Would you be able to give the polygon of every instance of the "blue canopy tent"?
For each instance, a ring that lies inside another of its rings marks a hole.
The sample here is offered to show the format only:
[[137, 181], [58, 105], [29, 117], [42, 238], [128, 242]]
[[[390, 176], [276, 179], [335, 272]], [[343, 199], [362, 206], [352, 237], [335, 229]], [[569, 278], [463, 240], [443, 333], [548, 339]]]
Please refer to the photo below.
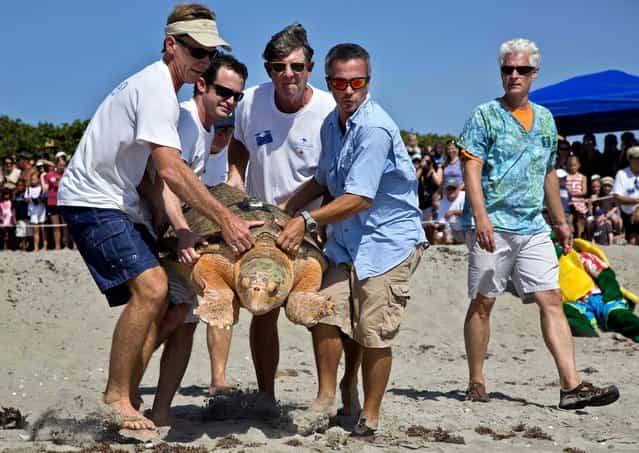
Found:
[[596, 133], [635, 130], [639, 129], [639, 77], [615, 69], [572, 78], [547, 87], [542, 88], [530, 93], [530, 100], [546, 107], [553, 113], [560, 134], [565, 136], [582, 134], [588, 132]]

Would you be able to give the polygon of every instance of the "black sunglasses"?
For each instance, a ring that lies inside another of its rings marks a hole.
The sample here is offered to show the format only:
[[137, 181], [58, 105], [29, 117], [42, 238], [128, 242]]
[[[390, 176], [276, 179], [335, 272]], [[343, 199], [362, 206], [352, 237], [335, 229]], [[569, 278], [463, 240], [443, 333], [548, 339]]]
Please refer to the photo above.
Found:
[[177, 36], [173, 36], [175, 40], [186, 49], [187, 49], [192, 57], [196, 59], [202, 59], [206, 57], [210, 60], [213, 60], [218, 54], [218, 49], [209, 50], [199, 47], [194, 47], [186, 42], [181, 38]]
[[506, 75], [512, 75], [515, 70], [516, 70], [519, 75], [523, 75], [524, 76], [529, 74], [533, 72], [536, 68], [531, 66], [513, 66], [503, 65], [505, 66], [501, 66], [501, 72]]
[[244, 96], [244, 92], [236, 92], [231, 89], [215, 83], [213, 85], [215, 89], [217, 95], [218, 95], [224, 99], [233, 98], [236, 103], [240, 101]]
[[287, 65], [290, 66], [292, 71], [298, 73], [303, 72], [306, 68], [306, 63], [300, 62], [285, 63], [283, 62], [269, 62], [268, 65], [272, 71], [280, 73], [286, 70]]

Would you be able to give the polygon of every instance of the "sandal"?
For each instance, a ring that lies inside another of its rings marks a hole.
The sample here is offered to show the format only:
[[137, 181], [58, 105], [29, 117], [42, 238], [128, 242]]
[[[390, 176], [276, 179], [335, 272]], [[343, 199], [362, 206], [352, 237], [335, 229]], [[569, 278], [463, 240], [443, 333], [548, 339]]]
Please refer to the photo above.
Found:
[[380, 431], [379, 428], [375, 428], [371, 427], [366, 424], [366, 418], [360, 417], [355, 427], [351, 433], [349, 437], [366, 438], [372, 438]]
[[465, 398], [466, 401], [481, 402], [489, 402], [490, 400], [489, 394], [487, 392], [484, 384], [478, 383], [470, 383], [466, 391]]

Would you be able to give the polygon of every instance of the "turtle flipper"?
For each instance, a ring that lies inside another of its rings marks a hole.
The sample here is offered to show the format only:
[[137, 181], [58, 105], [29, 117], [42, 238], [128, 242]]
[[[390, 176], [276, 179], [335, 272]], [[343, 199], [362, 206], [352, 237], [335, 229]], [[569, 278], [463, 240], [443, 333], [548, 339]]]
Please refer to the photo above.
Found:
[[296, 274], [295, 283], [289, 295], [286, 305], [286, 315], [291, 322], [302, 325], [309, 328], [314, 326], [324, 317], [333, 313], [334, 308], [334, 304], [329, 297], [319, 293], [322, 277], [322, 269], [321, 265], [317, 260], [309, 258], [296, 259], [295, 270]]
[[199, 306], [194, 310], [194, 314], [199, 316], [201, 320], [212, 326], [220, 328], [229, 328], [238, 322], [239, 307], [233, 291], [223, 277], [231, 263], [221, 261], [219, 256], [213, 255], [203, 255], [193, 268], [191, 277], [198, 292], [198, 298]]
[[291, 322], [302, 325], [308, 328], [315, 326], [321, 319], [333, 313], [334, 308], [334, 304], [329, 297], [315, 292], [292, 291], [289, 296], [286, 306], [286, 315]]

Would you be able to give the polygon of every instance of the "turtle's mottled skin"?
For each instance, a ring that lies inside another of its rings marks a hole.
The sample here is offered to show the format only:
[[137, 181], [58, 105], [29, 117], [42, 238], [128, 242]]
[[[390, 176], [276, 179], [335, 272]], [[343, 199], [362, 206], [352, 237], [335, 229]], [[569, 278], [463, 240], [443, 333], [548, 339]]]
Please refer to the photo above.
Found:
[[[265, 225], [251, 229], [256, 238], [255, 246], [242, 254], [234, 254], [222, 239], [219, 226], [194, 210], [186, 211], [185, 217], [191, 229], [208, 241], [208, 245], [197, 250], [202, 256], [193, 267], [178, 265], [181, 273], [199, 292], [199, 306], [195, 312], [204, 322], [219, 327], [228, 327], [237, 322], [239, 304], [255, 315], [262, 315], [286, 303], [286, 314], [292, 322], [309, 327], [313, 326], [324, 316], [332, 312], [333, 302], [318, 293], [321, 283], [322, 273], [327, 264], [317, 244], [310, 236], [306, 237], [295, 256], [287, 254], [277, 247], [275, 240], [281, 228], [276, 222], [284, 223], [291, 217], [275, 206], [249, 199], [244, 192], [223, 183], [210, 189], [211, 193], [234, 213], [247, 220], [263, 220]], [[174, 231], [170, 228], [163, 237], [162, 244], [170, 253], [162, 259], [173, 261], [169, 265], [176, 265], [174, 258], [177, 242]]]

